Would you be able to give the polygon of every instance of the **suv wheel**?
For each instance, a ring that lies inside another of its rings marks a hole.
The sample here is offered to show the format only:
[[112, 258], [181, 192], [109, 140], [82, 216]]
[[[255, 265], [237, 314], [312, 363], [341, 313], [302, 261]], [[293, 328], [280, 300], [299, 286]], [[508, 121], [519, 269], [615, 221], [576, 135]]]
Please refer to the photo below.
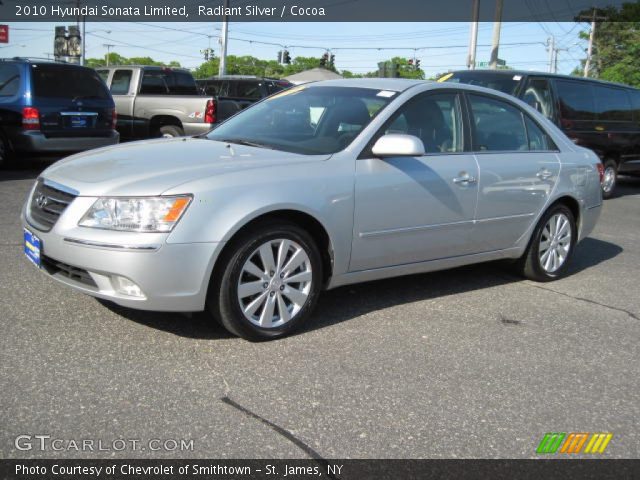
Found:
[[164, 125], [159, 130], [159, 136], [163, 138], [172, 138], [184, 136], [184, 131], [180, 127], [172, 125]]
[[520, 260], [519, 265], [522, 274], [527, 278], [535, 281], [544, 282], [558, 279], [565, 274], [577, 240], [577, 230], [574, 217], [570, 209], [562, 204], [557, 204], [549, 209], [541, 219], [537, 225], [527, 250]]
[[602, 188], [603, 198], [607, 199], [612, 197], [617, 182], [618, 166], [615, 160], [611, 159], [607, 159], [604, 163], [604, 175], [602, 184]]
[[320, 253], [314, 241], [308, 233], [295, 225], [281, 222], [275, 223], [269, 222], [254, 228], [233, 245], [231, 253], [223, 260], [224, 266], [219, 279], [214, 279], [213, 287], [209, 293], [208, 309], [232, 333], [251, 341], [278, 338], [289, 334], [300, 327], [313, 311], [320, 291], [322, 280], [322, 265]]

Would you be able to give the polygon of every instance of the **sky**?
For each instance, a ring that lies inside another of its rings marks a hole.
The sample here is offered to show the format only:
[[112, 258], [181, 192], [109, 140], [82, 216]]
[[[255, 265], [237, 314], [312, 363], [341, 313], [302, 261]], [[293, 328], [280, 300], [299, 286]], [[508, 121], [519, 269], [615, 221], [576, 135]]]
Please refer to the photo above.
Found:
[[[228, 53], [235, 55], [251, 55], [263, 59], [276, 59], [278, 51], [287, 46], [291, 56], [320, 56], [329, 48], [335, 56], [336, 68], [362, 73], [376, 70], [378, 62], [397, 56], [419, 59], [427, 78], [446, 71], [466, 68], [470, 30], [470, 22], [430, 23], [358, 23], [236, 22], [229, 25]], [[112, 50], [123, 56], [149, 56], [159, 61], [168, 62], [176, 59], [183, 67], [194, 68], [203, 62], [202, 50], [211, 47], [219, 57], [220, 51], [219, 39], [221, 22], [197, 23], [87, 22], [86, 58], [105, 56], [107, 49], [104, 44], [113, 44]], [[556, 44], [561, 48], [558, 54], [558, 73], [570, 73], [585, 57], [586, 41], [579, 39], [579, 32], [588, 30], [588, 24], [548, 22], [506, 22], [502, 24], [499, 57], [507, 61], [508, 65], [518, 69], [548, 71], [549, 54], [545, 45], [549, 36], [554, 36]], [[10, 23], [10, 44], [0, 46], [0, 57], [47, 57], [53, 50], [54, 26], [65, 23], [21, 23]], [[488, 61], [493, 27], [492, 22], [482, 22], [479, 27], [477, 61]]]

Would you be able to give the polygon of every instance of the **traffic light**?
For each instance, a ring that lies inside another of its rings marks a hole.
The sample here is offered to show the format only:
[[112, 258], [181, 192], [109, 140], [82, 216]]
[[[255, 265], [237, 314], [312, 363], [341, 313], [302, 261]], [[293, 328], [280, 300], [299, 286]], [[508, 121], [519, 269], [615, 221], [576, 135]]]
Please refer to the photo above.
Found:
[[321, 58], [320, 61], [320, 67], [324, 67], [323, 68], [327, 66], [329, 59], [329, 55], [326, 51]]
[[283, 55], [283, 63], [287, 64], [291, 64], [291, 58], [288, 50], [284, 50]]
[[420, 68], [420, 60], [418, 59], [416, 59], [415, 66], [416, 70], [419, 70]]
[[280, 64], [284, 63], [283, 62], [283, 51], [278, 51], [277, 58], [277, 62]]
[[329, 66], [333, 68], [335, 64], [335, 56], [336, 55], [332, 54], [330, 56]]

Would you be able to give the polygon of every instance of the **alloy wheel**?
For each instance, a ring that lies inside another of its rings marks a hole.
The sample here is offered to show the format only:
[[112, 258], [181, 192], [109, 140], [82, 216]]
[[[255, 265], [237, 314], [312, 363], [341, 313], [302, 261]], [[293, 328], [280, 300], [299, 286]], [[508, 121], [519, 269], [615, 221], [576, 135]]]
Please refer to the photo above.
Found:
[[268, 241], [255, 250], [246, 260], [240, 273], [237, 288], [239, 304], [245, 318], [255, 325], [264, 328], [276, 328], [288, 323], [302, 310], [310, 295], [313, 275], [311, 262], [308, 254], [301, 245], [292, 240], [281, 238]]
[[563, 213], [557, 213], [549, 218], [541, 234], [539, 246], [539, 259], [541, 267], [548, 273], [554, 273], [563, 265], [570, 251], [572, 238], [572, 229], [570, 219]]

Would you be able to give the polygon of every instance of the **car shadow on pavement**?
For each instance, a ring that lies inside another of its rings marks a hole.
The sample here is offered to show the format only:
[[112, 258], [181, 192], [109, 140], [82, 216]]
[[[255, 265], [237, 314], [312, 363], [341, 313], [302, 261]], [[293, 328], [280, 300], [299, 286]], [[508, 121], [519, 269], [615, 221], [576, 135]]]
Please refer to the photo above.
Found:
[[[299, 334], [344, 322], [376, 310], [391, 308], [399, 305], [449, 296], [523, 281], [523, 278], [514, 273], [510, 262], [498, 261], [462, 267], [456, 269], [394, 278], [342, 287], [322, 293], [315, 312]], [[119, 306], [107, 301], [97, 300], [103, 305], [116, 314], [140, 324], [186, 338], [211, 340], [216, 339], [228, 339], [234, 337], [205, 313], [182, 314], [140, 311]], [[575, 275], [619, 255], [624, 249], [614, 244], [593, 238], [588, 238], [579, 244], [572, 261], [569, 275]]]
[[640, 194], [640, 176], [618, 176], [617, 183], [612, 198], [616, 198], [623, 197], [629, 195], [635, 195]]

